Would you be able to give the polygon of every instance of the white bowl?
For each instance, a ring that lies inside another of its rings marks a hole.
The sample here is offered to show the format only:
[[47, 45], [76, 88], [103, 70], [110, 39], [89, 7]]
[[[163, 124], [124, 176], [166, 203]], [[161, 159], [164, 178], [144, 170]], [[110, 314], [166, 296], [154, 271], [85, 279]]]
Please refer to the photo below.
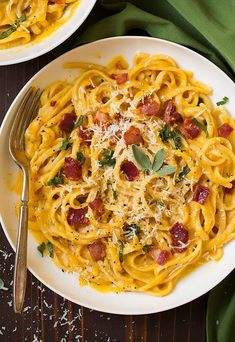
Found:
[[[18, 170], [11, 158], [8, 151], [8, 142], [9, 132], [16, 109], [29, 86], [34, 85], [43, 88], [56, 79], [72, 78], [78, 70], [63, 70], [64, 63], [74, 61], [82, 61], [105, 64], [115, 55], [123, 55], [131, 64], [134, 55], [139, 52], [146, 52], [152, 54], [165, 54], [174, 58], [182, 68], [193, 71], [195, 78], [213, 87], [213, 94], [211, 98], [214, 103], [226, 95], [231, 100], [226, 107], [232, 113], [235, 107], [235, 86], [228, 76], [212, 63], [198, 54], [182, 46], [163, 40], [144, 37], [117, 37], [98, 41], [77, 48], [63, 55], [46, 66], [28, 82], [15, 99], [6, 116], [0, 131], [0, 144], [1, 148], [0, 159], [0, 209], [2, 226], [11, 245], [15, 249], [17, 226], [17, 218], [15, 214], [15, 204], [18, 198], [15, 194], [8, 189], [6, 182], [9, 173], [16, 176]], [[118, 294], [112, 293], [102, 294], [88, 287], [79, 287], [77, 274], [62, 273], [53, 263], [49, 257], [42, 258], [36, 249], [37, 245], [33, 237], [29, 233], [28, 252], [28, 265], [30, 270], [38, 279], [55, 292], [68, 299], [83, 306], [105, 312], [123, 314], [145, 314], [163, 311], [173, 308], [191, 301], [207, 292], [220, 282], [234, 269], [235, 239], [224, 247], [224, 256], [220, 261], [207, 263], [179, 281], [173, 292], [162, 298], [139, 293], [122, 293]]]
[[62, 43], [76, 31], [81, 25], [87, 17], [91, 11], [96, 1], [97, 0], [80, 0], [80, 3], [74, 11], [70, 18], [56, 30], [46, 37], [39, 40], [35, 42], [34, 41], [8, 49], [0, 50], [0, 66], [7, 65], [15, 64], [27, 61], [42, 55], [53, 49]]

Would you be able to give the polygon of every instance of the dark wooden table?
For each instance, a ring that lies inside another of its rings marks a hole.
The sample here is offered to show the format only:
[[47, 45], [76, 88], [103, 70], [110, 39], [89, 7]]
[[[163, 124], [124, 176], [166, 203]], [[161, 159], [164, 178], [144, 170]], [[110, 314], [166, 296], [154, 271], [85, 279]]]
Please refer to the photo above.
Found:
[[[24, 311], [21, 315], [14, 314], [12, 304], [12, 293], [14, 254], [1, 228], [0, 230], [0, 277], [4, 280], [5, 286], [8, 290], [0, 290], [0, 342], [21, 342], [25, 341], [34, 342], [38, 341], [49, 342], [57, 341], [62, 342], [71, 341], [94, 342], [98, 341], [117, 342], [133, 342], [137, 341], [150, 342], [156, 341], [165, 342], [202, 342], [206, 341], [205, 332], [205, 322], [207, 295], [203, 296], [192, 302], [172, 310], [156, 314], [136, 316], [124, 316], [101, 313], [81, 307], [55, 294], [43, 285], [32, 275], [28, 272], [26, 299]], [[10, 105], [22, 87], [36, 72], [53, 59], [51, 53], [31, 61], [12, 66], [0, 67], [0, 117], [2, 121]]]

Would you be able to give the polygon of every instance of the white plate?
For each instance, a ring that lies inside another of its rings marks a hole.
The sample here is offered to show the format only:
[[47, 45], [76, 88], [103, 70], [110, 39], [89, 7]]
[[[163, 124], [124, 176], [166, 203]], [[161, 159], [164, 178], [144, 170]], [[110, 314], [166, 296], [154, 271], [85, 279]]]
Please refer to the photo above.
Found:
[[[65, 54], [49, 64], [34, 76], [24, 87], [14, 101], [9, 110], [2, 125], [0, 133], [0, 144], [1, 148], [0, 161], [0, 204], [1, 220], [6, 236], [14, 249], [16, 239], [17, 221], [14, 211], [14, 207], [18, 197], [7, 188], [6, 181], [8, 173], [17, 174], [17, 169], [10, 157], [8, 150], [8, 141], [9, 131], [16, 107], [20, 102], [24, 94], [30, 85], [35, 85], [43, 88], [56, 79], [72, 78], [76, 71], [63, 70], [64, 63], [74, 61], [82, 61], [105, 64], [114, 56], [122, 54], [131, 64], [134, 55], [139, 52], [146, 52], [152, 54], [165, 54], [174, 58], [182, 68], [193, 71], [196, 78], [213, 87], [212, 99], [214, 103], [226, 96], [230, 97], [230, 102], [226, 107], [232, 113], [235, 107], [235, 85], [223, 72], [205, 58], [186, 48], [170, 42], [158, 39], [142, 37], [117, 37], [98, 41], [75, 49]], [[223, 258], [218, 262], [211, 262], [198, 269], [181, 280], [172, 293], [165, 297], [160, 298], [138, 293], [124, 293], [118, 294], [112, 293], [102, 294], [88, 287], [80, 287], [76, 275], [63, 273], [54, 265], [50, 258], [41, 258], [36, 248], [37, 244], [29, 234], [28, 253], [28, 266], [32, 273], [49, 288], [64, 297], [83, 306], [105, 312], [123, 314], [144, 314], [158, 312], [173, 308], [186, 303], [204, 294], [216, 285], [230, 273], [234, 267], [235, 240], [226, 245]]]
[[87, 17], [91, 11], [96, 1], [97, 0], [80, 0], [80, 4], [78, 6], [75, 10], [72, 16], [62, 25], [48, 36], [42, 39], [37, 42], [31, 42], [8, 49], [0, 50], [0, 66], [14, 64], [26, 61], [35, 58], [44, 54], [58, 46], [74, 33], [81, 25]]

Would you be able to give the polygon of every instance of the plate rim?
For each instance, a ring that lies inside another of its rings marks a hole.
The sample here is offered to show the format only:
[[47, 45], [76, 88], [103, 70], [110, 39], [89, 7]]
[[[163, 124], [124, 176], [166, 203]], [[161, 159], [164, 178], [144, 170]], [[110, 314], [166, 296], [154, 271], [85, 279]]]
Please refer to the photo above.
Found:
[[[64, 58], [64, 56], [69, 54], [73, 51], [80, 49], [81, 47], [94, 45], [103, 41], [116, 40], [136, 39], [153, 40], [157, 42], [168, 44], [187, 51], [195, 55], [208, 63], [208, 62], [219, 72], [226, 77], [227, 81], [231, 82], [231, 86], [235, 86], [235, 84], [231, 78], [222, 70], [216, 65], [205, 57], [194, 51], [182, 45], [163, 39], [151, 37], [141, 36], [116, 36], [97, 40], [77, 47], [73, 49], [68, 51], [52, 61], [46, 65], [41, 69], [31, 78], [28, 81], [22, 88], [13, 101], [6, 113], [1, 125], [0, 130], [0, 138], [3, 133], [6, 123], [7, 125], [8, 118], [16, 102], [23, 96], [27, 89], [40, 74], [46, 71], [54, 62]], [[180, 304], [173, 303], [170, 305], [166, 306], [166, 309], [154, 310], [144, 310], [140, 312], [135, 312], [131, 311], [127, 312], [121, 312], [117, 309], [112, 310], [112, 308], [104, 310], [105, 309], [101, 309], [95, 305], [88, 305], [82, 300], [76, 300], [68, 295], [63, 293], [59, 290], [54, 288], [50, 283], [50, 282], [43, 278], [34, 271], [30, 266], [28, 269], [43, 285], [49, 288], [49, 289], [62, 297], [67, 299], [74, 303], [96, 311], [122, 315], [135, 315], [150, 314], [167, 311], [168, 310], [173, 309], [188, 303], [200, 297], [209, 291], [220, 283], [227, 276], [232, 272], [235, 267], [235, 264], [232, 269], [227, 273], [220, 278], [216, 280], [213, 284], [202, 290], [201, 293], [193, 295], [190, 299], [182, 300]], [[15, 253], [15, 246], [8, 232], [8, 230], [3, 220], [1, 212], [0, 213], [0, 221], [5, 235]]]

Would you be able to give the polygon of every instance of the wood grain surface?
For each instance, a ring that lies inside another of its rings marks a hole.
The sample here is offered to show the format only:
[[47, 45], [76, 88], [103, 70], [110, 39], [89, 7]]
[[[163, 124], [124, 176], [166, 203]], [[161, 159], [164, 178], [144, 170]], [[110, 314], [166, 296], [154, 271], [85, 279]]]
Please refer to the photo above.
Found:
[[[2, 229], [0, 229], [0, 276], [4, 281], [7, 290], [0, 290], [0, 342], [20, 342], [27, 341], [34, 342], [38, 341], [49, 342], [57, 341], [62, 342], [70, 341], [93, 342], [99, 341], [116, 342], [133, 342], [137, 341], [144, 342], [205, 342], [205, 320], [207, 296], [203, 296], [192, 302], [172, 310], [157, 314], [134, 316], [126, 316], [106, 314], [84, 308], [69, 301], [55, 294], [43, 285], [28, 271], [26, 297], [24, 311], [20, 316], [13, 313], [12, 291], [14, 260], [14, 253], [7, 240]], [[0, 67], [0, 117], [2, 121], [10, 105], [24, 84], [40, 69], [54, 58], [50, 53], [31, 61], [12, 66]]]

